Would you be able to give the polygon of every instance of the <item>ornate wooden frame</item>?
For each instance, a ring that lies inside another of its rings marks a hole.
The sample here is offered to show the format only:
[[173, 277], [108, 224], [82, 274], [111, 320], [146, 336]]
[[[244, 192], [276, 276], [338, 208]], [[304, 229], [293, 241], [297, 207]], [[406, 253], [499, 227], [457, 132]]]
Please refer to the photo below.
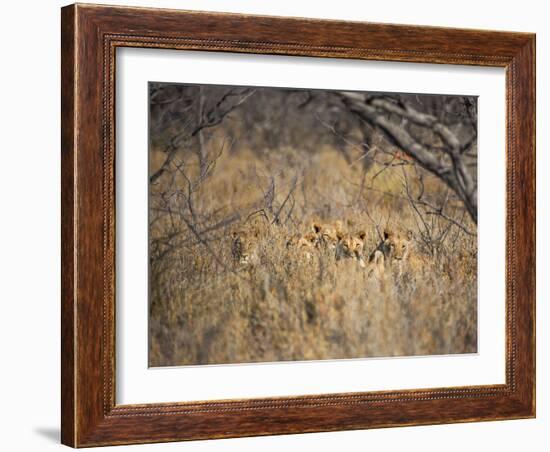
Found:
[[[62, 443], [76, 447], [352, 429], [535, 417], [535, 34], [286, 18], [76, 4], [62, 8], [62, 391]], [[114, 319], [115, 315], [115, 244], [114, 103], [115, 51], [117, 47], [142, 47], [308, 56], [505, 67], [506, 73], [507, 136], [506, 165], [507, 178], [506, 265], [506, 384], [500, 385], [204, 402], [116, 406], [115, 401]]]

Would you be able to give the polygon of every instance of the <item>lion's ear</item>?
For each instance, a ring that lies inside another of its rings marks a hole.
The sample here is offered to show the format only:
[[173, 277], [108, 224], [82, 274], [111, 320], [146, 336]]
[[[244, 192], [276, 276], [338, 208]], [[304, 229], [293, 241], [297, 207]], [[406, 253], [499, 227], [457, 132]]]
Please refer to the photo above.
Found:
[[357, 234], [357, 235], [361, 240], [365, 240], [367, 233], [366, 235], [366, 231], [359, 231]]
[[314, 233], [319, 234], [321, 232], [322, 228], [323, 227], [319, 224], [315, 222], [313, 222], [312, 225], [312, 229]]
[[385, 228], [384, 231], [384, 239], [387, 240], [393, 236], [393, 231], [387, 228]]
[[337, 230], [336, 232], [336, 236], [338, 240], [342, 240], [344, 238], [345, 234], [342, 230]]
[[407, 238], [410, 240], [412, 240], [414, 235], [412, 230], [407, 230]]

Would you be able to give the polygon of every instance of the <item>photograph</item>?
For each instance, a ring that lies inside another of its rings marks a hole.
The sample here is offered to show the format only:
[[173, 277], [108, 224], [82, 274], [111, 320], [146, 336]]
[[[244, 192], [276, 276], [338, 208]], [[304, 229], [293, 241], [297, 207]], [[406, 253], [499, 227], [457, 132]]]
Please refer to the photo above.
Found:
[[476, 353], [478, 349], [478, 305], [477, 164], [478, 98], [474, 96], [197, 84], [148, 82], [149, 182], [149, 262], [148, 363], [150, 367], [351, 359]]
[[462, 2], [443, 7], [440, 1], [338, 2], [211, 0], [132, 0], [71, 2], [30, 0], [2, 3], [3, 106], [2, 243], [2, 405], [4, 417], [0, 448], [7, 452], [60, 452], [71, 449], [152, 452], [359, 452], [390, 449], [412, 452], [549, 452], [550, 417], [550, 338], [544, 322], [550, 319], [550, 277], [545, 277], [545, 259], [550, 253], [550, 176], [550, 127], [550, 28], [546, 2]]

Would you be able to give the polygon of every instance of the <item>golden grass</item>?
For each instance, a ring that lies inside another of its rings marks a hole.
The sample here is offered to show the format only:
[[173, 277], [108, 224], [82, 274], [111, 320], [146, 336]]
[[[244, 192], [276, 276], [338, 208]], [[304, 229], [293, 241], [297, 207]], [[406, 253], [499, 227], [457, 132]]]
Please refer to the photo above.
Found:
[[[153, 214], [150, 231], [151, 253], [150, 281], [149, 362], [151, 366], [356, 358], [363, 357], [469, 353], [477, 351], [477, 240], [453, 226], [450, 245], [434, 256], [427, 254], [416, 234], [410, 259], [400, 268], [392, 266], [383, 280], [371, 277], [352, 260], [335, 261], [334, 252], [319, 250], [310, 261], [285, 245], [288, 238], [297, 232], [305, 232], [313, 219], [333, 220], [342, 219], [350, 230], [363, 227], [367, 230], [366, 253], [374, 249], [379, 238], [373, 221], [415, 231], [417, 226], [410, 208], [402, 197], [402, 168], [388, 169], [372, 180], [381, 167], [374, 165], [366, 175], [368, 189], [360, 190], [362, 173], [360, 164], [350, 166], [335, 149], [326, 148], [313, 155], [303, 156], [291, 148], [260, 154], [243, 149], [221, 155], [212, 174], [193, 195], [197, 229], [207, 231], [200, 242], [185, 222], [191, 215], [184, 201], [172, 196], [169, 214]], [[259, 227], [258, 262], [247, 266], [236, 264], [231, 254], [231, 230]], [[283, 203], [296, 175], [298, 181], [292, 197], [294, 204], [291, 216], [285, 221], [290, 208], [288, 201], [281, 214], [282, 224], [269, 224], [259, 215], [247, 220], [247, 215], [261, 207], [271, 180], [275, 182], [274, 211]], [[151, 187], [151, 207], [165, 206], [159, 194], [171, 190], [165, 182]], [[445, 189], [439, 181], [426, 175], [425, 188], [435, 193]], [[208, 228], [237, 212], [240, 218], [214, 230]], [[197, 177], [197, 169], [187, 166], [189, 178]], [[176, 185], [185, 191], [184, 179], [176, 178]], [[153, 153], [152, 168], [163, 156]]]

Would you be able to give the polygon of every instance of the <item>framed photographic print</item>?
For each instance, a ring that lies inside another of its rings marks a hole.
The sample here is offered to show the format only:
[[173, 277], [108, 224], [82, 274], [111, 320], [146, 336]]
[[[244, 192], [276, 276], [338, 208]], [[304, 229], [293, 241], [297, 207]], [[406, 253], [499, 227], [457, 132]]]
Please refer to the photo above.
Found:
[[535, 417], [535, 38], [533, 34], [75, 4], [62, 9], [62, 443], [78, 447]]

